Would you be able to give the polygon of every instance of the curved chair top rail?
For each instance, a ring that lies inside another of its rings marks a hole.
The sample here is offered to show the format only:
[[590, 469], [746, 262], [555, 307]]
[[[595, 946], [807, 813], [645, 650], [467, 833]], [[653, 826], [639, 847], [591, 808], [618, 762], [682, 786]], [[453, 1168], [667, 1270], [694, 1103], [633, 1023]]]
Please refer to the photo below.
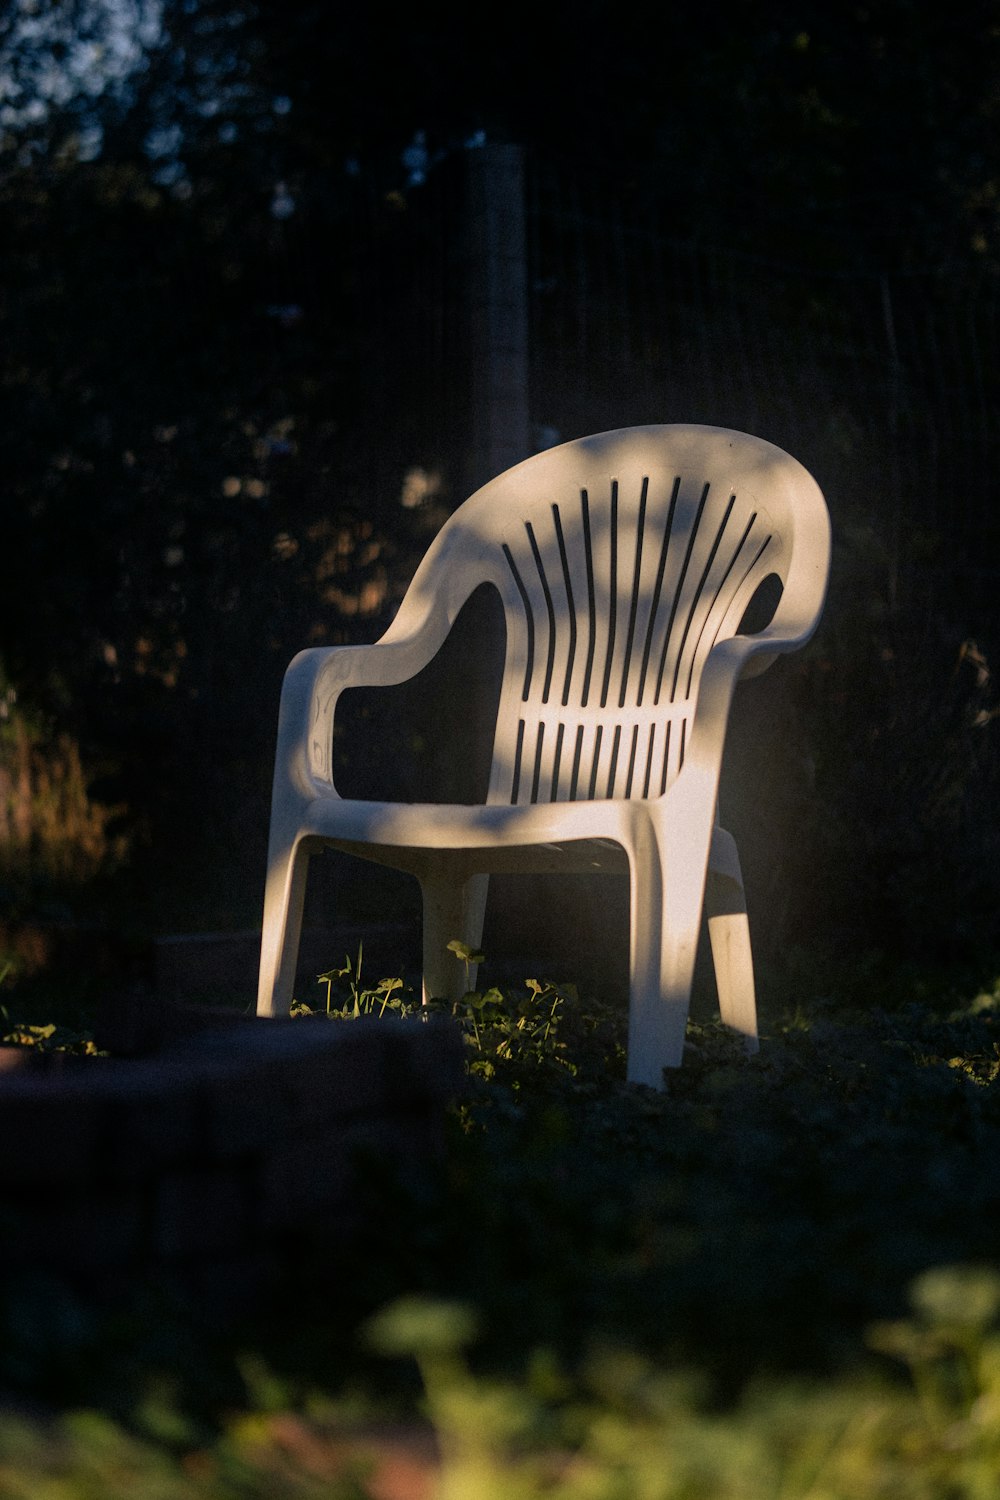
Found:
[[[820, 619], [829, 572], [830, 526], [823, 495], [808, 470], [781, 449], [749, 434], [708, 426], [662, 424], [619, 429], [568, 442], [534, 455], [484, 485], [449, 517], [416, 573], [386, 640], [432, 622], [444, 633], [474, 588], [492, 582], [504, 602], [507, 644], [489, 799], [511, 803], [661, 795], [681, 769], [706, 662], [721, 642], [740, 636], [746, 649], [733, 657], [737, 674], [753, 652], [772, 654], [804, 645]], [[769, 625], [751, 638], [739, 634], [746, 610], [767, 579], [778, 579], [782, 595]]]

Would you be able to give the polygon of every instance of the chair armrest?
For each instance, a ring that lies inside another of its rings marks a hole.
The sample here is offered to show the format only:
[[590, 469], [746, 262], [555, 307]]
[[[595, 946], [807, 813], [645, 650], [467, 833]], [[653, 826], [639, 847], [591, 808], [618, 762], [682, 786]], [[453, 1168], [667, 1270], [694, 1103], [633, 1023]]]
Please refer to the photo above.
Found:
[[732, 637], [732, 641], [740, 643], [740, 665], [738, 671], [739, 680], [746, 680], [760, 675], [772, 665], [779, 655], [796, 651], [806, 644], [813, 634], [815, 623], [809, 625], [789, 619], [781, 620], [776, 617], [766, 628], [752, 635]]
[[332, 758], [333, 728], [338, 700], [344, 689], [389, 686], [409, 680], [431, 661], [441, 643], [428, 632], [419, 637], [389, 643], [383, 640], [367, 645], [310, 648], [297, 653], [286, 670], [281, 691], [278, 730], [278, 749], [301, 795], [334, 794]]
[[298, 795], [310, 800], [317, 795], [335, 795], [332, 764], [333, 727], [338, 699], [346, 688], [393, 686], [411, 679], [433, 660], [447, 636], [461, 608], [481, 578], [448, 556], [454, 545], [445, 532], [432, 545], [413, 578], [393, 622], [378, 641], [363, 645], [309, 648], [298, 653], [286, 669], [279, 710], [277, 775], [282, 773], [291, 781]]
[[705, 663], [699, 684], [697, 705], [681, 778], [689, 782], [706, 776], [718, 783], [722, 749], [733, 694], [737, 681], [761, 674], [780, 655], [800, 649], [810, 640], [819, 623], [826, 595], [830, 563], [830, 522], [825, 507], [817, 507], [803, 526], [773, 619], [765, 628], [752, 634], [735, 635], [716, 642]]
[[759, 675], [780, 654], [800, 649], [808, 642], [817, 628], [824, 606], [830, 570], [831, 526], [826, 505], [821, 503], [805, 510], [799, 515], [788, 572], [784, 579], [781, 596], [773, 617], [768, 626], [753, 635], [733, 638], [746, 643], [740, 673], [743, 678]]
[[762, 674], [779, 655], [800, 649], [812, 637], [818, 621], [818, 614], [797, 617], [788, 609], [783, 620], [776, 617], [766, 628], [752, 635], [737, 635], [716, 643], [704, 664], [698, 688], [697, 703], [681, 777], [697, 764], [710, 770], [717, 779], [733, 695], [738, 682]]

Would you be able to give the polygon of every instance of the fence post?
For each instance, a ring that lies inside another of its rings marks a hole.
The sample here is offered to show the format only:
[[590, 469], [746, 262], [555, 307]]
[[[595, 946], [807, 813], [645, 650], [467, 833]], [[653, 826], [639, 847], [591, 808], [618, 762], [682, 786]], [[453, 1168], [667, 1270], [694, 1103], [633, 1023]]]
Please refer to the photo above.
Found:
[[488, 144], [467, 151], [468, 294], [472, 422], [469, 485], [470, 491], [527, 456], [530, 450], [528, 382], [528, 321], [523, 147], [515, 145]]
[[[528, 325], [524, 174], [523, 149], [517, 145], [489, 144], [467, 149], [454, 165], [460, 168], [462, 219], [455, 241], [455, 301], [463, 350], [459, 365], [465, 433], [456, 452], [459, 501], [529, 454]], [[425, 761], [433, 795], [447, 801], [476, 801], [485, 794], [491, 761], [504, 647], [502, 609], [494, 594], [482, 589], [468, 605], [427, 673], [416, 715], [427, 748]]]
[[900, 422], [902, 369], [896, 336], [892, 299], [887, 275], [883, 273], [879, 279], [882, 312], [888, 355], [888, 429], [892, 510], [890, 520], [890, 554], [887, 584], [890, 610], [895, 614], [898, 604], [902, 523], [902, 493], [900, 455]]

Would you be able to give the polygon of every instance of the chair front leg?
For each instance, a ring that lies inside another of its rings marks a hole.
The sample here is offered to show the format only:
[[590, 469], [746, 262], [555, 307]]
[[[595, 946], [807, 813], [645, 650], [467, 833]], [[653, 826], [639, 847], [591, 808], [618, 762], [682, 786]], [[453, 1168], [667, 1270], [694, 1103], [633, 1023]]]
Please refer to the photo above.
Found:
[[[721, 1021], [742, 1036], [747, 1054], [757, 1053], [759, 1046], [755, 987], [751, 944], [744, 889], [735, 840], [718, 827], [713, 836], [713, 865], [718, 851], [722, 854], [725, 873], [713, 870], [709, 875], [706, 890], [707, 922], [714, 965]], [[717, 851], [717, 843], [724, 843], [724, 849]]]
[[287, 1016], [291, 1005], [298, 955], [309, 858], [308, 841], [295, 838], [289, 847], [272, 847], [269, 856], [264, 905], [257, 1003], [257, 1016]]
[[627, 1081], [663, 1088], [663, 1069], [681, 1066], [703, 909], [708, 851], [711, 838], [711, 805], [703, 798], [705, 806], [654, 806], [645, 813], [638, 812], [628, 853], [630, 872], [630, 1006]]
[[446, 945], [457, 938], [474, 951], [478, 951], [482, 938], [489, 879], [484, 873], [465, 876], [442, 863], [436, 863], [419, 874], [423, 911], [423, 1005], [434, 997], [454, 1003], [475, 986], [478, 966], [474, 963], [466, 966]]
[[692, 934], [679, 930], [667, 906], [669, 880], [660, 849], [651, 829], [628, 851], [630, 871], [630, 998], [626, 1080], [662, 1090], [664, 1068], [681, 1066], [697, 940], [697, 924]]

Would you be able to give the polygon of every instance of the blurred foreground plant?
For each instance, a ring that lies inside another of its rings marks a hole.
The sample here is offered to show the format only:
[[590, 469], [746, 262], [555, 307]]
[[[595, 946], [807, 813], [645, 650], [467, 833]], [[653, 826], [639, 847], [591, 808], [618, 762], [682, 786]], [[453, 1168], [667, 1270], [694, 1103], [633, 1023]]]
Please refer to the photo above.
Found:
[[519, 1381], [472, 1373], [475, 1313], [463, 1304], [406, 1298], [379, 1312], [367, 1327], [368, 1340], [382, 1355], [414, 1358], [421, 1374], [425, 1412], [437, 1436], [440, 1465], [434, 1500], [720, 1500], [937, 1500], [994, 1500], [1000, 1468], [1000, 1273], [988, 1267], [958, 1266], [928, 1270], [912, 1286], [914, 1320], [873, 1327], [871, 1345], [904, 1360], [915, 1376], [912, 1390], [873, 1371], [856, 1380], [752, 1383], [731, 1410], [712, 1409], [696, 1373], [660, 1369], [628, 1349], [597, 1349], [573, 1380], [543, 1351], [537, 1351]]
[[1000, 1274], [992, 1267], [958, 1265], [931, 1268], [911, 1287], [912, 1319], [873, 1327], [870, 1341], [914, 1372], [913, 1387], [889, 1367], [829, 1380], [760, 1379], [726, 1407], [712, 1402], [698, 1373], [649, 1360], [626, 1346], [594, 1348], [575, 1370], [568, 1370], [545, 1348], [530, 1350], [516, 1375], [476, 1368], [480, 1314], [467, 1303], [416, 1295], [396, 1299], [367, 1320], [361, 1335], [369, 1350], [389, 1361], [415, 1362], [422, 1382], [416, 1409], [360, 1403], [357, 1394], [293, 1396], [262, 1370], [247, 1384], [247, 1404], [210, 1429], [175, 1410], [167, 1393], [146, 1395], [127, 1427], [92, 1410], [43, 1421], [0, 1412], [0, 1494], [19, 1500], [51, 1495], [70, 1500], [134, 1492], [164, 1500], [253, 1497], [270, 1500], [643, 1500], [988, 1500], [995, 1500], [1000, 1463]]

